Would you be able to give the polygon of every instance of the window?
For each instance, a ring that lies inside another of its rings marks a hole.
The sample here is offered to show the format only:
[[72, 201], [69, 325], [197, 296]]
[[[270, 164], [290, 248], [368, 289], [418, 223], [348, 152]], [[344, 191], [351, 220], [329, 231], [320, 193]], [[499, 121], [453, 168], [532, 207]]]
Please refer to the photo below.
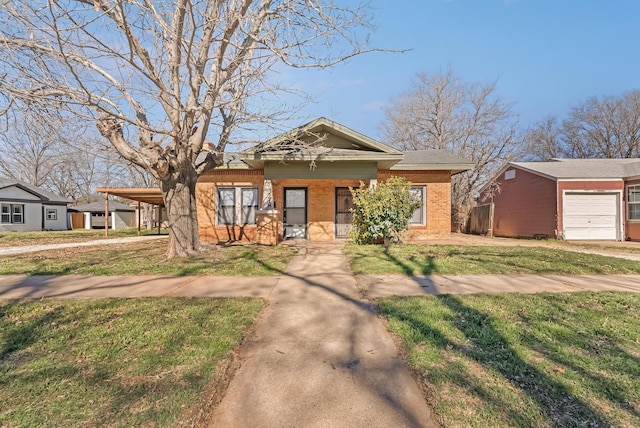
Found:
[[2, 204], [1, 207], [1, 214], [0, 223], [11, 223], [11, 214], [10, 216], [11, 210], [11, 206], [7, 204]]
[[8, 224], [20, 224], [24, 223], [24, 205], [18, 204], [2, 204], [0, 210], [0, 222]]
[[218, 188], [218, 224], [223, 225], [231, 225], [235, 224], [235, 188]]
[[629, 220], [640, 220], [640, 185], [633, 186], [627, 186], [627, 215]]
[[410, 191], [422, 204], [419, 208], [415, 210], [412, 216], [409, 220], [409, 224], [416, 225], [425, 225], [426, 212], [425, 193], [425, 187], [411, 187]]
[[46, 219], [49, 220], [57, 220], [57, 210], [55, 209], [46, 209]]
[[242, 223], [243, 225], [256, 223], [256, 212], [258, 208], [258, 188], [241, 188], [242, 198]]
[[504, 175], [505, 180], [510, 180], [515, 178], [516, 176], [516, 171], [513, 169], [509, 170], [507, 170]]
[[217, 193], [217, 225], [234, 225], [238, 224], [243, 225], [252, 224], [256, 224], [256, 214], [258, 207], [258, 203], [259, 189], [255, 188], [229, 187], [220, 187]]

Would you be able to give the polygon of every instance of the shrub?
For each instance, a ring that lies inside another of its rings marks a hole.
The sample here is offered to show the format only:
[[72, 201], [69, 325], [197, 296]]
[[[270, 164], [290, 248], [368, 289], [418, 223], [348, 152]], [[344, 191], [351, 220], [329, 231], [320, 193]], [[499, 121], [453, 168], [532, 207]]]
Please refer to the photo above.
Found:
[[373, 187], [366, 187], [362, 181], [358, 189], [351, 189], [354, 207], [352, 211], [353, 215], [353, 227], [350, 235], [356, 244], [370, 244], [382, 239], [386, 243], [400, 240], [402, 232], [407, 229], [409, 220], [416, 209], [420, 208], [422, 203], [411, 191], [410, 185], [404, 178], [392, 176], [390, 179]]

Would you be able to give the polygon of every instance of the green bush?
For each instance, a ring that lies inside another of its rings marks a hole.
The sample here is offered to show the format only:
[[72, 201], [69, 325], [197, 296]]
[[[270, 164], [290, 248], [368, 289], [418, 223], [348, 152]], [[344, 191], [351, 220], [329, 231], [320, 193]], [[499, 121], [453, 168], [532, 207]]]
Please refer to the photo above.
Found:
[[353, 227], [350, 235], [356, 244], [369, 244], [382, 240], [386, 243], [400, 240], [402, 232], [407, 229], [409, 220], [416, 209], [421, 208], [422, 202], [411, 191], [410, 185], [404, 178], [392, 176], [390, 179], [373, 187], [367, 187], [361, 182], [359, 189], [350, 189], [353, 196]]

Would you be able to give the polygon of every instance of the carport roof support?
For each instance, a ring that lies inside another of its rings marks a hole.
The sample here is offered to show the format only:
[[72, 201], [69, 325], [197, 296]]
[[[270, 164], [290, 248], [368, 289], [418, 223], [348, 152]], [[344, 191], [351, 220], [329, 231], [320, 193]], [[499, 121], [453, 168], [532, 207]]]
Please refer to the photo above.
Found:
[[[140, 235], [140, 202], [143, 202], [163, 207], [164, 203], [161, 190], [158, 188], [97, 188], [96, 191], [100, 193], [105, 193], [105, 237], [108, 237], [108, 230], [109, 226], [107, 222], [109, 217], [108, 202], [109, 194], [128, 199], [133, 200], [138, 202], [138, 235]], [[161, 229], [159, 225], [157, 229]]]

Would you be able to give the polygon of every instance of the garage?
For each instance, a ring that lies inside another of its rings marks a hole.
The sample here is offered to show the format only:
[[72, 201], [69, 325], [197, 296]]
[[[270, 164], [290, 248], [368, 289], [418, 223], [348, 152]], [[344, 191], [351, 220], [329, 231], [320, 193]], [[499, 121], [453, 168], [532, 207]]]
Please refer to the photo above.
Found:
[[620, 193], [594, 193], [578, 192], [572, 193], [566, 192], [563, 199], [563, 215], [564, 239], [569, 240], [620, 240]]

